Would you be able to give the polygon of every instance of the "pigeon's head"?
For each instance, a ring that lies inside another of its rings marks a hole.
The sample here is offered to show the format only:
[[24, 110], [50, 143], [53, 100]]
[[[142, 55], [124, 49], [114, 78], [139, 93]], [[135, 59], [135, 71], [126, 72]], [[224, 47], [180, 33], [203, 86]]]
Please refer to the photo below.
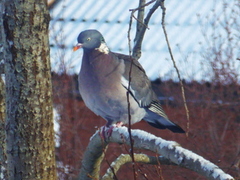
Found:
[[96, 48], [99, 48], [101, 44], [105, 42], [103, 37], [101, 33], [99, 31], [95, 30], [91, 29], [93, 30], [88, 30], [82, 31], [79, 35], [77, 39], [78, 40], [78, 44], [72, 49], [75, 51], [81, 48], [82, 48], [87, 51], [90, 51]]

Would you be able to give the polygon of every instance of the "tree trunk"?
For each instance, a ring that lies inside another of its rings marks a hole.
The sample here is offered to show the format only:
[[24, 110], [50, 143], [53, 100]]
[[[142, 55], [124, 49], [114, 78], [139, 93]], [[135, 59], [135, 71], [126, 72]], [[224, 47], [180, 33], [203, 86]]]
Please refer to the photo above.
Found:
[[5, 28], [6, 40], [9, 48], [5, 50], [5, 64], [6, 86], [6, 124], [7, 146], [8, 175], [10, 180], [31, 179], [56, 179], [54, 143], [52, 100], [52, 89], [50, 69], [48, 34], [49, 14], [47, 8], [47, 1], [41, 0], [30, 0], [26, 1], [16, 0], [5, 1], [4, 30]]
[[[6, 170], [6, 145], [5, 126], [5, 86], [2, 77], [0, 77], [0, 143], [0, 175], [3, 179], [7, 179]], [[3, 26], [3, 20], [4, 19], [0, 18], [0, 60], [4, 59], [3, 56], [3, 50], [5, 38]], [[0, 75], [3, 73], [4, 65], [1, 60], [0, 62]], [[3, 12], [3, 3], [4, 2], [0, 1], [0, 12]]]
[[0, 78], [0, 143], [0, 173], [2, 177], [7, 179], [6, 170], [6, 151], [5, 130], [4, 126], [5, 128], [5, 86], [3, 81], [1, 77]]

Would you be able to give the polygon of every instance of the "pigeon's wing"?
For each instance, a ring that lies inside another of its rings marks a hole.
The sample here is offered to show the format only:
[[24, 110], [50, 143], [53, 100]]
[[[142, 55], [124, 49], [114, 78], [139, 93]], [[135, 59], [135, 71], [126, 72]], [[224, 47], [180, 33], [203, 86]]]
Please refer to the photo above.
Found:
[[[129, 86], [129, 90], [131, 94], [138, 103], [140, 107], [145, 107], [150, 105], [153, 100], [157, 100], [157, 96], [156, 95], [153, 91], [151, 85], [151, 83], [146, 74], [140, 63], [136, 60], [126, 55], [115, 53], [116, 57], [123, 60], [125, 65], [125, 72], [122, 74], [121, 81], [122, 84], [127, 90]], [[131, 77], [130, 74], [130, 68], [131, 70]], [[130, 82], [130, 87], [129, 84], [129, 80]]]
[[[130, 93], [138, 103], [140, 107], [144, 108], [147, 112], [145, 118], [144, 116], [144, 120], [148, 122], [151, 125], [157, 128], [161, 129], [165, 129], [167, 128], [174, 132], [180, 133], [184, 133], [185, 132], [181, 127], [169, 120], [162, 107], [155, 93], [152, 89], [151, 83], [146, 74], [140, 63], [136, 60], [126, 55], [115, 53], [116, 57], [123, 60], [125, 65], [125, 71], [122, 76], [121, 81], [122, 79], [122, 85], [128, 90], [129, 88]], [[131, 77], [130, 74], [130, 68], [131, 70]], [[129, 84], [129, 80], [130, 82], [130, 87]]]

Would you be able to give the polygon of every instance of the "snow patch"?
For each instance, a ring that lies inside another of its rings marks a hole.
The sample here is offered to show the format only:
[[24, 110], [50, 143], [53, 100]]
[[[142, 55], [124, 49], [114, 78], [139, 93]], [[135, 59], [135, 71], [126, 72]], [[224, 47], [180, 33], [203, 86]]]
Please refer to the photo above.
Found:
[[158, 137], [155, 142], [156, 147], [157, 146], [161, 146], [159, 147], [162, 148], [167, 147], [168, 149], [172, 149], [179, 144], [174, 141], [167, 141], [163, 139]]
[[[184, 149], [180, 147], [176, 149], [176, 152], [181, 155], [181, 154], [185, 154], [186, 155], [185, 158], [193, 161], [194, 162], [198, 161], [200, 163], [201, 167], [204, 171], [212, 172], [212, 176], [215, 178], [219, 177], [222, 180], [231, 179], [233, 178], [229, 175], [224, 173], [219, 167], [212, 163], [208, 160], [207, 160], [200, 156], [196, 154], [191, 151]], [[181, 157], [180, 155], [179, 161], [180, 163], [183, 157]]]
[[53, 108], [53, 113], [54, 125], [55, 139], [55, 147], [59, 147], [60, 145], [60, 135], [59, 137], [60, 131], [59, 132], [60, 127], [59, 123], [60, 117], [60, 116], [57, 110], [57, 108]]
[[90, 138], [90, 142], [92, 140], [94, 136], [100, 132], [101, 132], [103, 127], [101, 127], [99, 131], [98, 129]]
[[144, 131], [140, 130], [136, 130], [132, 131], [132, 136], [135, 136], [140, 137], [138, 138], [145, 140], [143, 141], [148, 141], [155, 140], [157, 137], [156, 136]]
[[58, 160], [56, 164], [58, 169], [60, 169], [60, 171], [57, 171], [57, 175], [59, 179], [64, 179], [65, 177], [65, 175], [70, 174], [72, 173], [74, 168], [72, 166], [68, 165], [64, 165], [63, 162], [59, 161]]
[[13, 41], [8, 40], [8, 43], [10, 47], [13, 46], [14, 42], [13, 44]]

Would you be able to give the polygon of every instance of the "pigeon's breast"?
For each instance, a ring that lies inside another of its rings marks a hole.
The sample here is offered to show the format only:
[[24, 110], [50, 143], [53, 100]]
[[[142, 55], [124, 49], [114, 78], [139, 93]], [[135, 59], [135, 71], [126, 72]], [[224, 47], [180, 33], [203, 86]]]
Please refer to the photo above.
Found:
[[[101, 116], [106, 120], [114, 122], [123, 121], [121, 122], [128, 123], [128, 108], [127, 91], [121, 83], [121, 78], [124, 71], [124, 64], [121, 60], [115, 61], [110, 65], [108, 60], [112, 59], [105, 59], [105, 61], [101, 60], [94, 61], [94, 64], [88, 63], [83, 62], [79, 76], [79, 87], [80, 93], [87, 107], [92, 110], [96, 114]], [[139, 107], [138, 103], [134, 99], [129, 93], [130, 112], [131, 114], [132, 123], [138, 122], [143, 118], [146, 113], [144, 109]]]

